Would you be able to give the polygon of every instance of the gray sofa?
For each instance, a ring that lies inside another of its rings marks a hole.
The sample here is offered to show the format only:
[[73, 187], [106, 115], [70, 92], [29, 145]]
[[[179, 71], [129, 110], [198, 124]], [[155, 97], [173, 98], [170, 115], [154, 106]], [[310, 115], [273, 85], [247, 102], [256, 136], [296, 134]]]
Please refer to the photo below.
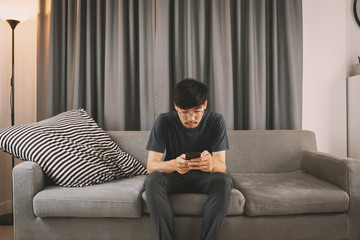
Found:
[[[230, 149], [227, 153], [227, 169], [234, 183], [228, 214], [223, 223], [219, 238], [224, 240], [237, 239], [314, 239], [318, 240], [343, 239], [360, 239], [360, 160], [340, 158], [317, 152], [315, 136], [311, 131], [284, 130], [274, 131], [228, 131]], [[37, 164], [32, 162], [23, 162], [13, 169], [14, 199], [15, 239], [133, 239], [157, 239], [157, 235], [148, 213], [143, 184], [146, 176], [119, 179], [108, 183], [81, 188], [67, 188], [53, 185], [45, 175]], [[199, 194], [177, 194], [171, 195], [175, 216], [175, 222], [179, 239], [199, 239], [202, 219], [202, 207], [207, 195]], [[145, 165], [147, 157], [145, 146], [150, 132], [144, 131], [135, 132], [123, 131], [108, 132], [113, 140], [124, 150], [130, 153]]]

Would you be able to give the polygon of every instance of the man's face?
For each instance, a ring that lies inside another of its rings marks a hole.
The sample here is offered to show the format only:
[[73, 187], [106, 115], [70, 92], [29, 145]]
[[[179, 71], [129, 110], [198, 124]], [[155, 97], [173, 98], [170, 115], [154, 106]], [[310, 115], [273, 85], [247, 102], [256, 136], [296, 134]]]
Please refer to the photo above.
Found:
[[183, 125], [187, 128], [196, 128], [199, 124], [203, 116], [205, 110], [207, 106], [207, 101], [205, 101], [205, 103], [201, 105], [190, 109], [186, 109], [186, 110], [180, 108], [174, 104], [175, 108], [175, 109], [178, 113], [180, 119]]

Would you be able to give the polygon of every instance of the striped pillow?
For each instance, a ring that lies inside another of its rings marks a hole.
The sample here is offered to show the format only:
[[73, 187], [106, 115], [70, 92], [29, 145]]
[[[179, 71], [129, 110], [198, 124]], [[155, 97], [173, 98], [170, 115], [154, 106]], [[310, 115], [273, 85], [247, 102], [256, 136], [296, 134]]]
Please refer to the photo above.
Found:
[[118, 178], [146, 174], [146, 170], [143, 165], [127, 153], [123, 151], [112, 141], [107, 133], [101, 129], [85, 110], [82, 109], [65, 112], [45, 120], [31, 124], [17, 125], [0, 130], [0, 149], [11, 154], [20, 159], [36, 162], [49, 177], [58, 185], [69, 187], [80, 187], [102, 183]]

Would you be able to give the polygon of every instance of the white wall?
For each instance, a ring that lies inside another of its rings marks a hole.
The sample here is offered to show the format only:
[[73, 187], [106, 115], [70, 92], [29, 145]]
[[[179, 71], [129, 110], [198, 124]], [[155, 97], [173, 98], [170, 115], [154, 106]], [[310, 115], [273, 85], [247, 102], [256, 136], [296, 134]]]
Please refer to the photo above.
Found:
[[360, 29], [355, 20], [353, 13], [353, 0], [303, 0], [303, 25], [304, 43], [303, 114], [303, 129], [308, 129], [313, 131], [317, 134], [318, 150], [331, 153], [341, 156], [346, 156], [346, 85], [346, 77], [354, 75], [354, 67], [357, 62], [357, 56], [360, 56]]
[[346, 36], [346, 24], [345, 9], [348, 1], [338, 0], [303, 0], [303, 37], [304, 43], [303, 91], [303, 129], [314, 131], [317, 137], [318, 150], [342, 156], [346, 156]]
[[[7, 1], [1, 0], [0, 4], [5, 3], [15, 3], [29, 8], [32, 14], [30, 19], [19, 24], [15, 29], [15, 119], [15, 124], [34, 122], [36, 119], [36, 38], [37, 34], [35, 17], [37, 12], [38, 4], [36, 0], [26, 0], [28, 1], [15, 0]], [[7, 22], [0, 20], [0, 129], [11, 125], [10, 118], [10, 99], [11, 59], [11, 29]], [[11, 212], [11, 157], [0, 150], [0, 215]]]
[[354, 74], [354, 67], [357, 62], [358, 64], [358, 60], [357, 57], [360, 56], [360, 26], [358, 25], [357, 24], [353, 14], [353, 4], [354, 0], [346, 0], [345, 13], [346, 11], [346, 56], [347, 76], [353, 76]]

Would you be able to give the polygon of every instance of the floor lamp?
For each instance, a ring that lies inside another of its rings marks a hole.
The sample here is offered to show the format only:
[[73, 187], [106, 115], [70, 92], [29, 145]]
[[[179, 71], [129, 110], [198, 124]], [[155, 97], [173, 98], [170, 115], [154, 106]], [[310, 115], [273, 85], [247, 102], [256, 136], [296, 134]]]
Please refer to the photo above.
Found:
[[[11, 117], [11, 124], [13, 127], [15, 118], [14, 109], [14, 85], [15, 81], [14, 74], [14, 31], [16, 26], [21, 22], [26, 20], [29, 16], [29, 10], [21, 6], [12, 4], [0, 4], [0, 18], [7, 22], [10, 26], [12, 30], [12, 76], [10, 80], [11, 91], [10, 95]], [[13, 213], [1, 216], [0, 217], [0, 225], [13, 225]], [[12, 155], [12, 169], [14, 166], [14, 158]]]

